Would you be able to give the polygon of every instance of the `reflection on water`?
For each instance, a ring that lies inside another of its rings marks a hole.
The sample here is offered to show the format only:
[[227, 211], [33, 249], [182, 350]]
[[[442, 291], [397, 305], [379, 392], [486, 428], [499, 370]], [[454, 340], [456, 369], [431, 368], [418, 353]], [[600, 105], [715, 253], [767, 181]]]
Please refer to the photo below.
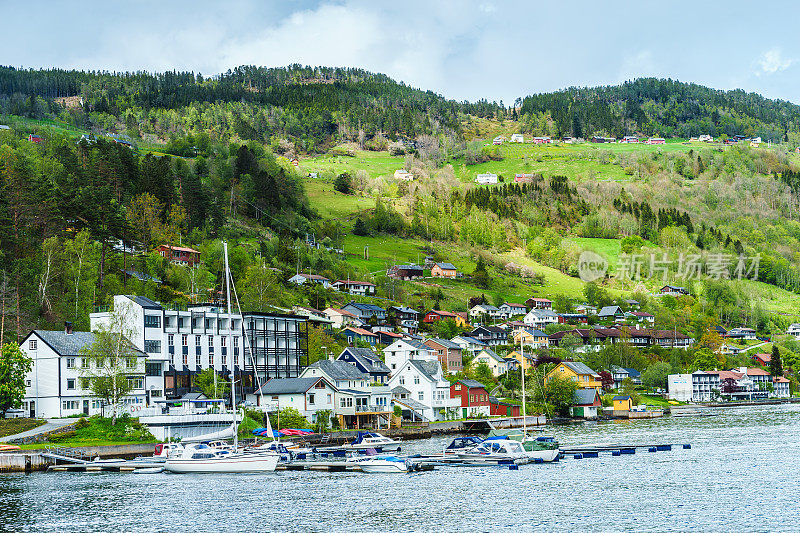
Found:
[[[797, 496], [800, 492], [797, 463], [800, 452], [800, 405], [720, 409], [718, 416], [698, 418], [671, 418], [547, 427], [564, 444], [609, 443], [613, 444], [692, 443], [692, 449], [614, 457], [607, 454], [595, 459], [566, 459], [553, 465], [526, 465], [516, 471], [500, 468], [447, 468], [411, 475], [304, 472], [287, 472], [263, 475], [139, 475], [108, 473], [45, 473], [0, 475], [0, 530], [27, 532], [142, 531], [449, 531], [459, 529], [485, 531], [508, 529], [553, 531], [679, 531], [782, 530], [799, 528]], [[409, 442], [405, 452], [437, 453], [449, 439]]]

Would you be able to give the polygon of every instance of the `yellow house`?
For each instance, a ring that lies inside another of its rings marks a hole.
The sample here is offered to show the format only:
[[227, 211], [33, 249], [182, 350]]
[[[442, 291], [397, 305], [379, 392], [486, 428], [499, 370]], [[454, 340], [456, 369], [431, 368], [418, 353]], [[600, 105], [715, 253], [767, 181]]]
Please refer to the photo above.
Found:
[[594, 389], [601, 393], [602, 386], [599, 375], [593, 370], [583, 363], [566, 361], [560, 363], [545, 375], [545, 384], [556, 375], [577, 382], [578, 389]]
[[518, 362], [526, 371], [534, 365], [535, 359], [535, 355], [530, 353], [526, 353], [524, 357], [524, 363], [522, 355], [519, 351], [514, 350], [508, 354], [507, 358], [512, 358]]
[[513, 344], [518, 345], [521, 343], [526, 346], [530, 346], [534, 349], [545, 348], [549, 347], [549, 339], [548, 335], [538, 330], [530, 328], [520, 328], [513, 331], [512, 334]]
[[618, 411], [630, 411], [633, 405], [631, 396], [626, 395], [620, 395], [612, 397], [613, 406], [613, 410]]
[[467, 313], [463, 313], [457, 312], [454, 318], [457, 326], [461, 328], [469, 328], [470, 326]]

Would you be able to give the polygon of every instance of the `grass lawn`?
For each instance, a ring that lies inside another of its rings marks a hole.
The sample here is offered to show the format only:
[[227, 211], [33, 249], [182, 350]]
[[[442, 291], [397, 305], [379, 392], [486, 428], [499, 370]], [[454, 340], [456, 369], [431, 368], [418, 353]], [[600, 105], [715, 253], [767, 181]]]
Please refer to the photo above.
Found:
[[324, 218], [333, 218], [338, 219], [345, 218], [360, 211], [375, 208], [375, 200], [371, 197], [365, 197], [343, 194], [335, 190], [332, 182], [321, 179], [309, 179], [304, 181], [305, 189], [309, 199], [311, 207], [317, 211]]
[[590, 238], [576, 237], [570, 237], [565, 239], [566, 242], [575, 244], [583, 250], [587, 250], [595, 252], [599, 254], [608, 260], [610, 268], [615, 269], [621, 249], [621, 239], [615, 239]]
[[69, 447], [131, 444], [157, 442], [151, 433], [135, 419], [127, 417], [121, 417], [117, 419], [116, 424], [112, 426], [110, 418], [102, 418], [98, 416], [76, 419], [77, 424], [75, 430], [53, 435], [49, 437], [49, 442], [34, 444], [23, 446], [24, 449], [32, 449], [43, 448], [48, 444]]
[[27, 418], [13, 418], [9, 419], [0, 419], [0, 437], [4, 437], [17, 434], [26, 431], [36, 428], [46, 423], [46, 420]]

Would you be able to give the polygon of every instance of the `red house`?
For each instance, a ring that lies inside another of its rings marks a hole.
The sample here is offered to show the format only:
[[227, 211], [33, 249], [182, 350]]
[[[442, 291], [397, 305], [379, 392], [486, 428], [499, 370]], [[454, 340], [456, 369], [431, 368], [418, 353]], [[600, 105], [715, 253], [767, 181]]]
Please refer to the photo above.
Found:
[[464, 379], [455, 382], [450, 385], [450, 394], [451, 398], [459, 398], [462, 410], [462, 416], [466, 418], [471, 416], [482, 415], [488, 416], [490, 413], [490, 406], [489, 395], [482, 383], [474, 380]]
[[531, 309], [552, 309], [552, 301], [548, 299], [544, 298], [538, 298], [532, 297], [525, 301], [527, 307]]
[[200, 263], [200, 252], [196, 250], [186, 247], [167, 245], [166, 244], [158, 247], [158, 252], [169, 261], [173, 263], [193, 267]]
[[31, 134], [30, 134], [28, 138], [29, 141], [37, 144], [41, 142], [42, 140], [40, 136], [39, 135]]
[[771, 359], [771, 354], [767, 353], [757, 353], [751, 358], [754, 362], [762, 366], [769, 366]]
[[423, 323], [432, 323], [441, 320], [449, 318], [456, 319], [457, 315], [451, 312], [439, 310], [430, 310], [423, 318]]
[[521, 416], [520, 410], [520, 406], [501, 401], [494, 397], [490, 397], [490, 416], [500, 416], [517, 417]]

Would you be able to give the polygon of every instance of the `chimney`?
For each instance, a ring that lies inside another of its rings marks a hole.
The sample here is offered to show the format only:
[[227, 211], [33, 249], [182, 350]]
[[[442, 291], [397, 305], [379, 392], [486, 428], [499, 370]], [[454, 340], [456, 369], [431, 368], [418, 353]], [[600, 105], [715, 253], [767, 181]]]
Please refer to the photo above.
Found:
[[66, 320], [64, 324], [65, 328], [65, 334], [68, 335], [72, 335], [73, 333], [73, 326], [72, 322]]

